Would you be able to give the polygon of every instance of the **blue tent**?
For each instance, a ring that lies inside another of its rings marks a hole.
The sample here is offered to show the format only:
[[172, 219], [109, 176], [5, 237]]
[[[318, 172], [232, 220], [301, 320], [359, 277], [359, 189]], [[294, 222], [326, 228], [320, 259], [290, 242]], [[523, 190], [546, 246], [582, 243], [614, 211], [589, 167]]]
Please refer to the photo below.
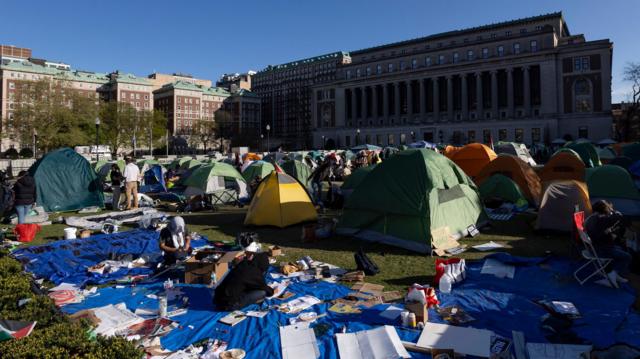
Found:
[[162, 166], [158, 165], [154, 165], [144, 173], [143, 184], [140, 188], [140, 193], [150, 193], [167, 192], [167, 189], [165, 181], [164, 174]]
[[433, 149], [437, 147], [435, 144], [422, 140], [409, 144], [408, 147], [411, 148], [420, 148]]

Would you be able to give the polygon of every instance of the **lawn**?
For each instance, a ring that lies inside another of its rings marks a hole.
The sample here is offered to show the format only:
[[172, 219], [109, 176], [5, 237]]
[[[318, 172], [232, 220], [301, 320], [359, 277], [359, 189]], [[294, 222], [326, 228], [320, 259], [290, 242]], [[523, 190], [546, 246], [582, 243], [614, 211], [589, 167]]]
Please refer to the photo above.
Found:
[[[362, 247], [382, 271], [378, 275], [365, 279], [370, 282], [384, 285], [387, 290], [396, 290], [405, 288], [413, 283], [430, 284], [435, 273], [434, 266], [435, 257], [381, 244], [377, 244], [346, 237], [337, 236], [324, 240], [309, 243], [301, 241], [302, 225], [282, 229], [270, 227], [253, 228], [245, 227], [243, 223], [247, 208], [223, 207], [215, 212], [203, 212], [183, 215], [190, 230], [204, 235], [214, 241], [233, 241], [238, 232], [247, 231], [254, 231], [258, 233], [261, 241], [264, 245], [277, 245], [283, 248], [285, 256], [278, 259], [282, 261], [294, 261], [304, 256], [330, 263], [349, 270], [355, 269], [353, 253]], [[566, 255], [570, 253], [569, 236], [543, 236], [535, 234], [533, 230], [534, 215], [522, 214], [508, 222], [494, 222], [491, 227], [483, 229], [480, 235], [472, 239], [465, 239], [460, 242], [469, 246], [492, 241], [505, 245], [503, 251], [516, 255], [533, 257], [547, 254]], [[35, 245], [62, 238], [65, 225], [53, 224], [42, 228], [35, 240], [27, 245]], [[459, 256], [469, 260], [479, 259], [493, 252], [479, 252], [472, 249]], [[340, 214], [336, 212], [320, 213], [323, 218], [335, 217]], [[58, 215], [52, 214], [51, 219]]]

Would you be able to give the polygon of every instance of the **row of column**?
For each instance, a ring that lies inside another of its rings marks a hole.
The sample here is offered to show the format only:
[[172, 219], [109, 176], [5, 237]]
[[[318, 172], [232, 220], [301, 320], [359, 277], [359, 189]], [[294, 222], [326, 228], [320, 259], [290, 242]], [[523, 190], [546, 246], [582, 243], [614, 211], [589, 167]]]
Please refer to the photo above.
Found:
[[[427, 112], [426, 79], [415, 79], [370, 86], [350, 88], [346, 90], [351, 92], [351, 119], [362, 118], [369, 118], [367, 113], [369, 96], [366, 94], [371, 91], [372, 107], [371, 113], [373, 118], [378, 117], [378, 88], [382, 86], [383, 108], [383, 116], [387, 117], [392, 115], [389, 102], [392, 100], [394, 107], [393, 115], [400, 116], [401, 110], [401, 87], [406, 86], [407, 115], [419, 114], [424, 116]], [[468, 119], [470, 114], [469, 103], [469, 91], [467, 81], [467, 76], [475, 76], [476, 114], [476, 119], [482, 119], [486, 110], [490, 110], [492, 118], [499, 119], [498, 86], [498, 69], [490, 72], [490, 88], [491, 108], [484, 108], [483, 93], [483, 72], [467, 73], [456, 75], [461, 78], [460, 101], [461, 105], [460, 111], [462, 120]], [[522, 67], [523, 75], [523, 102], [522, 106], [525, 118], [531, 114], [531, 88], [530, 70], [528, 66]], [[506, 68], [507, 118], [513, 118], [515, 109], [513, 68]], [[440, 108], [440, 77], [431, 78], [432, 90], [433, 116], [434, 120], [439, 120], [442, 114]], [[453, 121], [454, 109], [453, 79], [455, 75], [444, 76], [446, 83], [446, 92], [447, 118]], [[413, 98], [418, 97], [420, 103], [418, 113], [413, 111]], [[419, 85], [419, 96], [413, 96], [413, 84], [416, 80]], [[361, 92], [360, 111], [361, 116], [358, 116], [357, 91]], [[393, 90], [393, 99], [390, 98], [390, 86]]]

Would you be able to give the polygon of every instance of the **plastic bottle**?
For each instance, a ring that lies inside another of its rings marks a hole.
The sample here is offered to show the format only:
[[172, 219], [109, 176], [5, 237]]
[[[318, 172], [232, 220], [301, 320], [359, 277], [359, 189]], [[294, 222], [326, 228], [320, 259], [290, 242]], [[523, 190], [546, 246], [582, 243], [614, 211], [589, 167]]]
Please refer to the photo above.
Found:
[[450, 293], [452, 288], [452, 281], [451, 277], [447, 274], [446, 273], [440, 278], [439, 285], [439, 289], [441, 293]]
[[215, 286], [217, 282], [217, 277], [215, 271], [212, 271], [211, 276], [211, 286]]
[[408, 319], [409, 323], [409, 327], [414, 328], [417, 326], [417, 321], [415, 313], [411, 313], [413, 312], [409, 313]]

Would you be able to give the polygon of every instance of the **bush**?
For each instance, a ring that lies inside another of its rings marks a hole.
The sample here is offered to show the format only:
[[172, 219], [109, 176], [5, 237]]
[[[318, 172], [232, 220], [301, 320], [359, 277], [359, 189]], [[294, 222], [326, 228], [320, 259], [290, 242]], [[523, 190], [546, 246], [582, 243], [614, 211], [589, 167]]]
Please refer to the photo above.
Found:
[[19, 156], [22, 158], [32, 158], [34, 154], [33, 155], [33, 150], [30, 148], [22, 148], [19, 153]]
[[14, 148], [11, 148], [4, 152], [4, 158], [11, 159], [18, 159], [19, 155], [18, 151]]

